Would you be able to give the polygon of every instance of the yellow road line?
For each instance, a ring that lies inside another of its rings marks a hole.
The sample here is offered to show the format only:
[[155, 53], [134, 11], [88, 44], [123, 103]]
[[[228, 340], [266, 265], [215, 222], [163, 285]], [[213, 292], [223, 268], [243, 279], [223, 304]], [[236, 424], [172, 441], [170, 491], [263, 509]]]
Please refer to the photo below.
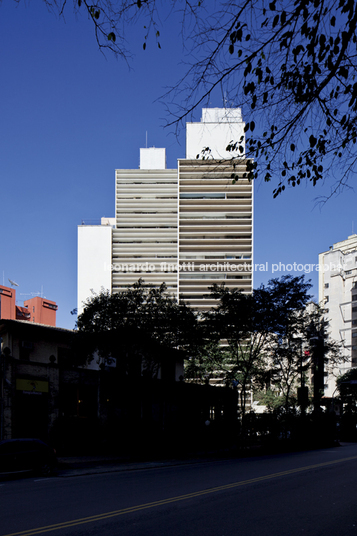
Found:
[[333, 465], [339, 463], [357, 459], [357, 455], [345, 458], [302, 467], [271, 474], [242, 481], [232, 483], [182, 495], [130, 507], [122, 509], [77, 519], [69, 521], [50, 525], [4, 535], [5, 536], [29, 536], [62, 529], [93, 522], [107, 519], [129, 513], [135, 512], [189, 499], [214, 493], [258, 482], [313, 469]]

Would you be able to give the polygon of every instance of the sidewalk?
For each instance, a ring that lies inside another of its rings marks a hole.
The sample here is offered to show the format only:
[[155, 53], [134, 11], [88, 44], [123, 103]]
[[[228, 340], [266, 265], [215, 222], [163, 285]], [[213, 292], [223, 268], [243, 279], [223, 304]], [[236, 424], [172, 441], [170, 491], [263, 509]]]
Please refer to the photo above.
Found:
[[124, 458], [119, 458], [108, 456], [79, 456], [75, 457], [58, 457], [58, 465], [55, 473], [57, 477], [67, 477], [115, 472], [130, 471], [148, 469], [171, 466], [182, 465], [212, 461], [212, 458], [175, 459], [146, 461], [140, 461], [134, 462]]
[[[280, 449], [264, 451], [256, 446], [252, 446], [244, 451], [236, 452], [212, 452], [198, 453], [182, 458], [173, 458], [144, 461], [134, 461], [128, 458], [109, 455], [77, 456], [65, 457], [58, 457], [58, 465], [54, 474], [59, 477], [67, 477], [115, 472], [131, 471], [181, 465], [212, 462], [218, 459], [226, 459], [232, 457], [237, 458], [241, 458], [253, 456], [279, 454], [282, 452], [295, 452], [288, 450]], [[347, 443], [338, 443], [333, 446], [342, 446]], [[330, 448], [331, 445], [327, 446], [318, 448]]]

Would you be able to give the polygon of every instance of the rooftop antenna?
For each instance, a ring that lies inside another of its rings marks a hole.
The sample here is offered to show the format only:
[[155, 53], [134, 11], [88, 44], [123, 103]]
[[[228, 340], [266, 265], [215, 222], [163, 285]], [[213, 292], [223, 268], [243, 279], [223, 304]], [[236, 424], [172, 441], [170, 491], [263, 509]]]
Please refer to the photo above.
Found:
[[10, 279], [7, 280], [10, 282], [11, 286], [12, 287], [16, 286], [17, 288], [19, 285], [17, 283]]

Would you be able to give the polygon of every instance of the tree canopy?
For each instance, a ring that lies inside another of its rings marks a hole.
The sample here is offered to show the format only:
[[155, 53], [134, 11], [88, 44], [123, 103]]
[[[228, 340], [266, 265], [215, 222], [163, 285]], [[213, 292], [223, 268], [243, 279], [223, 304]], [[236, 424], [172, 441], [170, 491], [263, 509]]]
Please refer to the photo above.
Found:
[[343, 399], [343, 400], [348, 402], [352, 406], [356, 407], [357, 399], [357, 368], [352, 368], [346, 372], [342, 375], [338, 377], [336, 383], [339, 394]]
[[78, 335], [77, 351], [81, 353], [85, 359], [91, 359], [95, 351], [103, 359], [114, 357], [120, 340], [119, 335], [126, 331], [132, 335], [131, 340], [134, 344], [136, 339], [142, 337], [146, 340], [154, 342], [167, 348], [183, 350], [193, 344], [197, 344], [196, 319], [196, 313], [183, 303], [178, 303], [173, 297], [168, 294], [164, 283], [157, 287], [147, 286], [142, 279], [124, 291], [117, 293], [106, 291], [94, 295], [87, 300], [83, 312], [79, 316], [77, 321]]
[[[327, 332], [322, 309], [316, 304], [310, 303], [310, 293], [311, 283], [305, 280], [304, 276], [299, 277], [287, 276], [270, 280], [267, 285], [262, 285], [249, 294], [221, 285], [211, 286], [211, 296], [217, 300], [217, 306], [206, 313], [204, 323], [206, 340], [210, 343], [205, 346], [203, 352], [193, 356], [187, 372], [193, 377], [204, 378], [205, 368], [211, 377], [214, 371], [218, 372], [222, 382], [238, 386], [242, 415], [244, 416], [247, 399], [252, 389], [262, 392], [267, 388], [281, 397], [287, 412], [296, 402], [296, 388], [305, 384], [309, 379], [308, 371], [312, 371], [314, 387], [313, 395], [316, 406], [320, 398], [321, 378], [323, 390], [323, 370], [343, 360], [337, 343], [331, 340]], [[322, 346], [315, 343], [321, 339]]]
[[[247, 138], [244, 149], [243, 140], [231, 140], [230, 149], [238, 150], [249, 159], [247, 174], [251, 179], [261, 177], [266, 181], [274, 181], [274, 196], [280, 194], [287, 185], [295, 186], [308, 181], [314, 185], [323, 179], [330, 179], [332, 193], [348, 182], [355, 173], [357, 125], [357, 83], [356, 79], [357, 25], [357, 0], [255, 0], [233, 1], [193, 0], [170, 0], [164, 3], [157, 0], [99, 0], [94, 4], [81, 0], [74, 0], [74, 9], [77, 14], [86, 13], [93, 25], [99, 48], [110, 49], [114, 54], [127, 58], [130, 53], [127, 40], [132, 24], [142, 23], [144, 50], [151, 34], [159, 47], [165, 46], [160, 39], [160, 28], [171, 25], [170, 11], [180, 16], [182, 36], [187, 64], [187, 73], [164, 97], [171, 114], [169, 124], [178, 124], [219, 90], [227, 107], [241, 107], [247, 122], [245, 128]], [[62, 15], [68, 7], [66, 0], [44, 0], [49, 8]]]
[[250, 294], [221, 285], [211, 287], [211, 297], [216, 300], [216, 306], [207, 312], [198, 314], [194, 309], [170, 296], [164, 283], [159, 287], [148, 286], [141, 280], [119, 293], [102, 292], [89, 298], [77, 322], [76, 352], [85, 359], [91, 359], [95, 352], [104, 363], [111, 358], [116, 358], [118, 367], [129, 369], [132, 363], [136, 343], [141, 340], [138, 351], [145, 362], [146, 371], [155, 371], [159, 365], [156, 355], [162, 356], [158, 346], [165, 349], [184, 350], [186, 359], [185, 376], [191, 382], [206, 383], [213, 379], [231, 388], [238, 387], [242, 417], [253, 388], [263, 391], [267, 388], [282, 398], [287, 412], [297, 387], [309, 379], [309, 370], [314, 376], [314, 402], [318, 405], [323, 387], [324, 369], [344, 360], [339, 351], [339, 345], [329, 338], [322, 310], [315, 304], [310, 303], [309, 291], [312, 285], [305, 278], [287, 275], [277, 279], [273, 279], [256, 289]]

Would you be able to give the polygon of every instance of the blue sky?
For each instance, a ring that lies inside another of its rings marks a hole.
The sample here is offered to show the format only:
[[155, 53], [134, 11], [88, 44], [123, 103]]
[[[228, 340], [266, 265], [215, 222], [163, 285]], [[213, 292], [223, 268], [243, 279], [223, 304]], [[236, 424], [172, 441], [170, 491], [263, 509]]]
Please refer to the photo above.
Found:
[[[0, 283], [8, 286], [8, 277], [18, 283], [17, 296], [19, 304], [38, 292], [58, 303], [57, 326], [74, 328], [75, 318], [69, 313], [77, 305], [77, 226], [84, 220], [98, 220], [103, 216], [114, 216], [114, 172], [116, 168], [138, 168], [140, 147], [145, 147], [147, 131], [148, 146], [166, 147], [168, 167], [176, 167], [177, 158], [185, 157], [185, 133], [182, 129], [177, 137], [173, 130], [163, 128], [168, 118], [165, 105], [160, 99], [166, 87], [174, 85], [184, 72], [182, 45], [179, 26], [172, 25], [161, 28], [161, 51], [152, 39], [145, 52], [142, 48], [144, 30], [141, 24], [130, 30], [129, 46], [133, 53], [130, 70], [126, 63], [98, 50], [90, 24], [85, 17], [75, 17], [68, 6], [65, 22], [49, 12], [41, 2], [18, 5], [12, 0], [0, 3], [0, 181], [0, 222], [1, 236], [0, 259]], [[316, 198], [329, 193], [329, 185], [299, 187], [287, 191], [277, 199], [272, 198], [273, 185], [255, 183], [255, 264], [268, 263], [269, 272], [258, 271], [255, 275], [255, 286], [288, 272], [271, 272], [272, 264], [317, 264], [319, 252], [327, 250], [333, 243], [344, 239], [357, 230], [356, 195], [353, 190], [346, 190], [322, 207], [316, 206]], [[314, 284], [313, 291], [317, 298], [318, 272], [307, 274]], [[210, 106], [222, 106], [222, 99], [217, 95], [211, 98]], [[200, 120], [200, 112], [196, 112], [195, 120]]]

